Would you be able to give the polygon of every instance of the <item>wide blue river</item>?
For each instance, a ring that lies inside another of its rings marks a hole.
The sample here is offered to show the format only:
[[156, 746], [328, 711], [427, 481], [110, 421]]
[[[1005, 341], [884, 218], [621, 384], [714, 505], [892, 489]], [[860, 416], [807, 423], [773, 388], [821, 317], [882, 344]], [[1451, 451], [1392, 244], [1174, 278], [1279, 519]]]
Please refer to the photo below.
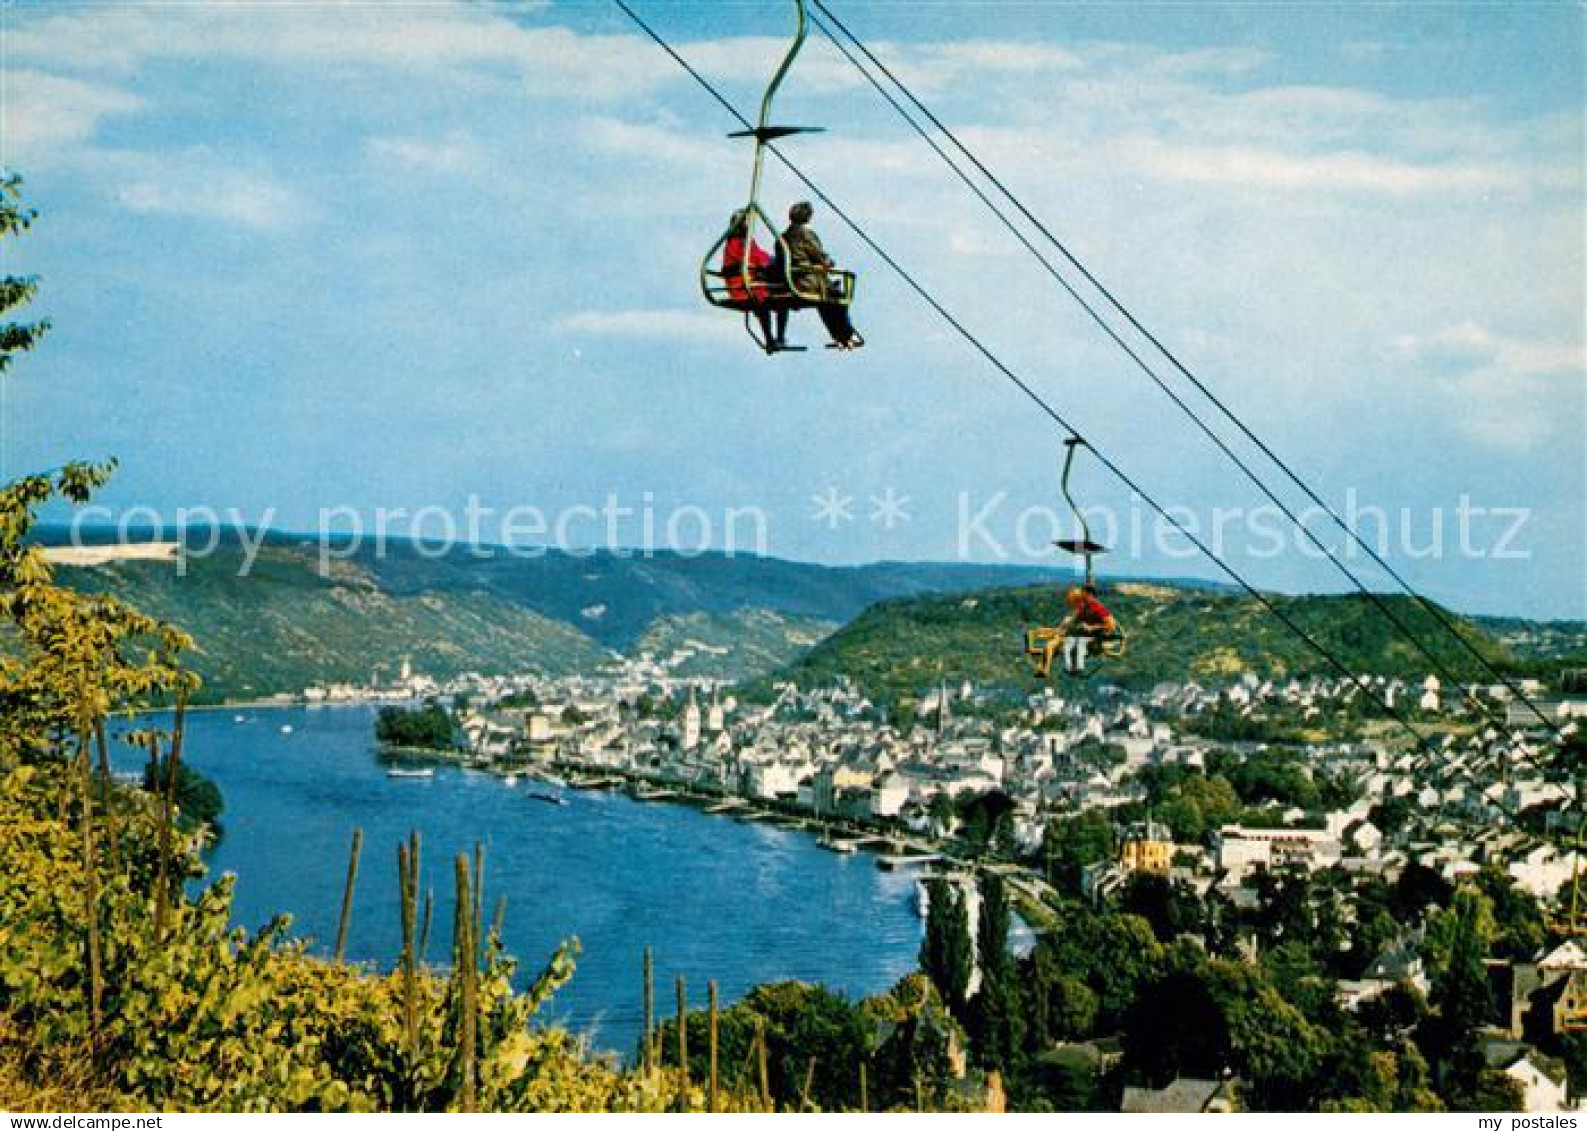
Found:
[[484, 845], [487, 919], [501, 894], [507, 898], [504, 939], [524, 975], [536, 973], [560, 940], [576, 935], [582, 945], [577, 974], [546, 1011], [602, 1048], [632, 1054], [642, 1027], [642, 951], [648, 945], [655, 954], [658, 1011], [675, 1010], [674, 978], [684, 975], [694, 1004], [703, 1004], [707, 979], [716, 979], [725, 1004], [761, 982], [801, 978], [859, 997], [885, 989], [913, 968], [921, 932], [911, 877], [880, 871], [869, 854], [838, 855], [820, 848], [810, 835], [708, 814], [687, 806], [634, 801], [622, 795], [566, 792], [567, 805], [547, 804], [493, 776], [446, 767], [431, 778], [389, 778], [372, 749], [372, 707], [252, 710], [190, 713], [184, 758], [216, 781], [225, 795], [224, 836], [212, 854], [212, 873], [237, 873], [234, 921], [252, 931], [283, 911], [317, 952], [330, 953], [334, 940], [352, 830], [362, 828], [364, 843], [347, 957], [389, 968], [400, 950], [396, 846], [414, 828], [423, 837], [423, 884], [436, 892], [429, 958], [444, 962], [449, 950], [454, 856]]

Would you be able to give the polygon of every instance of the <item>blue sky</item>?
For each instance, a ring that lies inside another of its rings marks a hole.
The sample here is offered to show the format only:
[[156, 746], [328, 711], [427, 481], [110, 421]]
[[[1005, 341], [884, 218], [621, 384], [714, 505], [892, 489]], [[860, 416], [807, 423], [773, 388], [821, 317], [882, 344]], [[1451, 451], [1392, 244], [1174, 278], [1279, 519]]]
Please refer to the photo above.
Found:
[[[824, 561], [1039, 557], [1053, 513], [1059, 435], [829, 214], [815, 220], [830, 249], [860, 273], [864, 352], [760, 358], [734, 322], [698, 301], [696, 264], [747, 187], [747, 151], [726, 116], [610, 4], [20, 4], [6, 7], [0, 163], [23, 172], [41, 219], [5, 267], [40, 274], [54, 334], [4, 385], [3, 470], [12, 475], [78, 456], [117, 455], [123, 469], [103, 500], [114, 508], [211, 508], [312, 530], [324, 509], [441, 508], [533, 506], [552, 517], [576, 507], [701, 508], [719, 541], [727, 507], [762, 511], [773, 554]], [[844, 3], [836, 9], [1186, 362], [1339, 509], [1386, 511], [1389, 560], [1427, 592], [1464, 609], [1587, 618], [1581, 9], [1574, 5]], [[816, 33], [787, 84], [777, 118], [828, 127], [788, 152], [980, 336], [1162, 502], [1189, 508], [1199, 531], [1263, 500], [1104, 338]], [[636, 3], [637, 9], [747, 110], [782, 49], [791, 3]], [[1124, 572], [1219, 575], [1151, 530], [1151, 516], [1094, 465], [1078, 473], [1085, 501], [1119, 515]], [[1272, 555], [1262, 528], [1236, 517], [1224, 525], [1229, 559], [1261, 585], [1335, 589], [1342, 578], [1297, 550]], [[776, 213], [804, 190], [775, 172], [764, 195]], [[573, 540], [604, 541], [602, 524], [575, 513]], [[639, 541], [638, 516], [618, 523], [618, 542]], [[829, 490], [851, 505], [816, 520]], [[808, 314], [794, 333], [814, 345], [820, 332]], [[1458, 545], [1463, 496], [1470, 553]]]

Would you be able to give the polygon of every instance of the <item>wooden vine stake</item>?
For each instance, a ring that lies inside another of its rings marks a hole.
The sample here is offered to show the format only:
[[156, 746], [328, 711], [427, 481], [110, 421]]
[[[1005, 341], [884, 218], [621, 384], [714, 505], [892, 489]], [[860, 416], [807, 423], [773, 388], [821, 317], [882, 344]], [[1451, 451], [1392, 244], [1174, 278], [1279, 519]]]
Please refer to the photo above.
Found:
[[335, 961], [343, 961], [349, 932], [362, 843], [362, 828], [355, 828], [353, 832], [347, 871], [345, 880], [334, 953]]

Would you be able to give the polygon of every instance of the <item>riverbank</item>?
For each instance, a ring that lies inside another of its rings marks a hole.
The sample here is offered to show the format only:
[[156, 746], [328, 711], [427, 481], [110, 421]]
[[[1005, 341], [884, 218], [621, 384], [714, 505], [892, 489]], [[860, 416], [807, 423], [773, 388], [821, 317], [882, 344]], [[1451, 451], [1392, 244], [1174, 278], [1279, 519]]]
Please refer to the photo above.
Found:
[[[432, 776], [391, 776], [373, 751], [374, 708], [354, 706], [263, 711], [244, 725], [212, 710], [191, 717], [182, 758], [215, 780], [225, 794], [227, 835], [209, 856], [210, 876], [236, 873], [233, 923], [251, 932], [283, 912], [292, 915], [292, 936], [309, 940], [310, 954], [330, 955], [336, 939], [353, 830], [362, 830], [362, 855], [346, 947], [347, 958], [386, 969], [401, 950], [401, 908], [391, 856], [415, 829], [423, 841], [422, 889], [434, 891], [435, 923], [449, 922], [453, 864], [479, 844], [484, 851], [487, 912], [504, 896], [503, 938], [529, 977], [566, 938], [579, 938], [578, 974], [547, 1006], [547, 1019], [589, 1038], [594, 1049], [630, 1056], [641, 1031], [644, 950], [651, 950], [660, 982], [683, 975], [696, 996], [714, 979], [724, 1004], [737, 1000], [757, 985], [789, 979], [824, 985], [857, 999], [885, 991], [914, 969], [921, 934], [913, 878], [819, 848], [815, 836], [766, 821], [715, 821], [697, 804], [644, 805], [620, 790], [584, 791], [543, 785], [524, 776], [528, 766], [477, 767], [433, 760]], [[122, 752], [122, 768], [138, 769], [137, 752]], [[548, 804], [533, 795], [561, 793], [565, 804]], [[515, 771], [521, 780], [511, 789], [501, 780]]]
[[574, 789], [613, 788], [620, 784], [635, 801], [681, 803], [715, 816], [730, 816], [740, 822], [765, 821], [779, 827], [814, 835], [820, 847], [842, 855], [864, 850], [876, 856], [877, 866], [886, 870], [942, 864], [952, 871], [977, 873], [989, 864], [957, 855], [951, 845], [898, 826], [863, 822], [845, 818], [826, 818], [806, 810], [704, 788], [655, 775], [647, 775], [616, 767], [592, 767], [579, 762], [555, 761], [549, 764]]

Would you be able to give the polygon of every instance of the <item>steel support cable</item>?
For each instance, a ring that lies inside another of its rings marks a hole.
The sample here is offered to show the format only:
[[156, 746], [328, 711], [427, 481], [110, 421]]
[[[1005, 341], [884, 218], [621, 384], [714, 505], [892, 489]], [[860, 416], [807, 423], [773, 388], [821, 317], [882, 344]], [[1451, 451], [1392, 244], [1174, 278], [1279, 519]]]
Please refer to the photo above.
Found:
[[[1399, 724], [1425, 752], [1436, 757], [1439, 753], [1402, 713], [1375, 692], [1333, 652], [1317, 640], [1172, 515], [1103, 452], [1086, 442], [1100, 464], [1299, 639], [1324, 659], [1370, 701], [1377, 703], [1388, 717]], [[812, 180], [774, 146], [767, 146], [779, 162], [827, 207], [957, 333], [1067, 434], [1083, 439], [1081, 432], [987, 347]], [[662, 49], [716, 101], [745, 127], [750, 127], [747, 118], [623, 0], [612, 0], [613, 4]]]
[[[1425, 597], [1347, 524], [1303, 479], [1118, 299], [1052, 231], [1020, 201], [986, 165], [837, 17], [823, 0], [811, 0], [818, 9], [1002, 195], [1125, 320], [1186, 379], [1299, 490], [1408, 595], [1414, 599], [1485, 670], [1517, 697], [1558, 739], [1564, 737], [1559, 726], [1547, 717], [1513, 680], [1504, 674], [1461, 633], [1458, 626], [1433, 602]], [[831, 31], [817, 19], [817, 26], [841, 49]], [[1062, 279], [1065, 290], [1085, 305], [1071, 285]], [[857, 68], [859, 63], [843, 52]], [[1029, 248], [1029, 242], [1021, 235], [1020, 240]], [[1175, 402], [1185, 407], [1177, 396]]]
[[[1381, 596], [1365, 584], [1267, 484], [1263, 478], [1189, 405], [1089, 302], [1051, 261], [945, 150], [817, 15], [810, 19], [841, 54], [987, 208], [1119, 349], [1148, 377], [1245, 476], [1304, 536], [1432, 667], [1436, 673], [1459, 689], [1480, 715], [1503, 732], [1511, 748], [1530, 758], [1532, 753], [1513, 729], [1488, 715], [1488, 708], [1441, 657], [1432, 652]], [[842, 30], [869, 59], [875, 59], [851, 31]], [[843, 27], [818, 0], [814, 0], [837, 26]], [[895, 78], [893, 82], [907, 93], [907, 89]], [[1013, 199], [1005, 188], [1002, 194]]]

